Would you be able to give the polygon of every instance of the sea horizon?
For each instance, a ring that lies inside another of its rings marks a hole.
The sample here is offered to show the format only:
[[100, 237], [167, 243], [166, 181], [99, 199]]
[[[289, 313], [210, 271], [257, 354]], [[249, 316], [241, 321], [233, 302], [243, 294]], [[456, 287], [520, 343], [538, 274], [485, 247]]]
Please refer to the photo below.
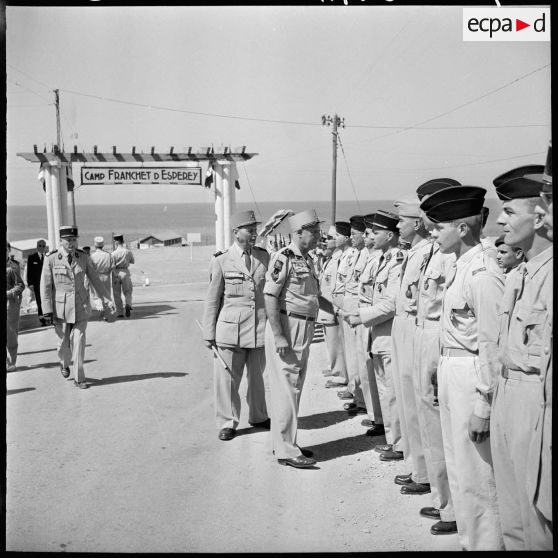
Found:
[[[188, 203], [102, 204], [76, 204], [76, 219], [80, 237], [79, 246], [93, 245], [94, 236], [102, 236], [109, 242], [113, 234], [124, 234], [126, 241], [136, 241], [152, 234], [173, 233], [186, 237], [188, 233], [201, 233], [201, 245], [215, 245], [215, 215], [213, 202], [194, 202]], [[34, 238], [48, 238], [46, 206], [36, 205], [7, 205], [6, 210], [7, 239], [11, 241], [24, 240]], [[273, 201], [265, 202], [237, 202], [236, 210], [253, 209], [258, 219], [265, 223], [279, 209], [288, 209], [297, 212], [313, 208], [324, 221], [322, 228], [324, 232], [328, 230], [331, 222], [331, 201], [306, 201], [290, 202]], [[347, 221], [351, 215], [372, 213], [379, 209], [393, 211], [393, 200], [363, 200], [358, 202], [349, 200], [337, 200], [336, 205], [336, 221]], [[495, 223], [501, 207], [499, 199], [487, 199], [486, 204], [490, 212], [485, 232], [486, 236], [498, 236], [501, 232], [501, 227]]]

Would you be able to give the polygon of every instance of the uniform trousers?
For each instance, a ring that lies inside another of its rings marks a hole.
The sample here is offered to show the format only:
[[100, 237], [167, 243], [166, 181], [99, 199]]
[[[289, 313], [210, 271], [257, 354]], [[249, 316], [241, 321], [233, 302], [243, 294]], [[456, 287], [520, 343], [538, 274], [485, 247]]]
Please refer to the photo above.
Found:
[[368, 418], [378, 424], [383, 424], [383, 420], [377, 384], [370, 351], [370, 341], [371, 329], [362, 325], [358, 325], [354, 328], [357, 332], [357, 354], [359, 365], [360, 385], [367, 412]]
[[241, 410], [241, 400], [239, 394], [239, 389], [245, 366], [247, 373], [247, 392], [246, 397], [249, 409], [249, 423], [256, 423], [265, 421], [268, 417], [265, 395], [265, 387], [263, 373], [265, 369], [266, 359], [264, 347], [252, 348], [231, 347], [219, 346], [218, 350], [223, 359], [227, 364], [232, 373], [228, 372], [217, 358], [214, 359], [214, 395], [216, 424], [219, 429], [226, 428], [236, 429], [239, 423]]
[[306, 375], [308, 358], [314, 331], [314, 322], [299, 319], [280, 314], [281, 326], [289, 346], [285, 354], [281, 356], [276, 352], [275, 339], [269, 321], [266, 325], [265, 338], [265, 349], [270, 390], [271, 430], [273, 449], [278, 460], [300, 456], [301, 452], [296, 442], [297, 436], [298, 413], [301, 394]]
[[439, 335], [440, 329], [439, 321], [426, 321], [424, 325], [416, 328], [414, 336], [414, 349], [416, 372], [413, 376], [416, 401], [418, 422], [428, 477], [431, 487], [431, 495], [433, 506], [440, 511], [440, 520], [445, 521], [455, 521], [455, 515], [448, 477], [443, 442], [439, 405], [435, 403], [434, 387], [431, 378], [436, 374], [440, 353]]
[[7, 300], [6, 329], [6, 347], [7, 351], [6, 358], [6, 366], [16, 365], [18, 346], [18, 338], [20, 311], [21, 303], [18, 296], [16, 300], [10, 299]]
[[[101, 282], [104, 286], [106, 291], [106, 296], [110, 297], [111, 291], [111, 273], [106, 273], [98, 272], [98, 276]], [[92, 285], [90, 285], [91, 301], [96, 310], [101, 311], [103, 310], [103, 302], [99, 295], [96, 291]], [[130, 299], [130, 306], [131, 304], [131, 297]], [[121, 311], [122, 307], [121, 305], [120, 309]]]
[[[347, 390], [354, 395], [354, 403], [360, 407], [364, 407], [365, 403], [361, 387], [360, 372], [361, 363], [358, 357], [358, 339], [359, 335], [356, 329], [352, 327], [344, 320], [340, 320], [342, 325], [342, 337], [348, 377], [348, 383]], [[358, 310], [358, 298], [353, 296], [343, 296], [343, 309], [348, 312], [352, 312]]]
[[383, 353], [373, 353], [373, 357], [372, 361], [375, 374], [381, 408], [386, 440], [387, 444], [391, 444], [394, 451], [402, 451], [401, 446], [401, 433], [398, 414], [397, 413], [395, 394], [393, 387], [393, 383], [391, 367], [391, 356], [389, 352]]
[[113, 271], [113, 278], [112, 282], [114, 302], [116, 307], [117, 313], [119, 314], [123, 313], [122, 296], [123, 292], [126, 306], [132, 306], [132, 294], [133, 288], [130, 273], [128, 269], [117, 269]]
[[325, 341], [328, 353], [330, 370], [333, 372], [332, 376], [348, 382], [347, 370], [345, 360], [345, 355], [343, 346], [341, 329], [342, 327], [340, 323], [330, 324], [325, 324], [324, 322], [323, 326]]
[[43, 313], [42, 312], [42, 307], [40, 291], [40, 283], [33, 283], [35, 284], [31, 284], [37, 305], [38, 317], [42, 317]]
[[397, 408], [400, 420], [402, 445], [406, 463], [412, 471], [412, 481], [419, 483], [428, 483], [429, 479], [420, 434], [420, 430], [417, 415], [417, 408], [413, 377], [417, 373], [415, 357], [413, 348], [415, 328], [415, 316], [400, 316], [396, 315], [393, 320], [392, 333], [392, 369]]
[[86, 336], [87, 320], [82, 320], [75, 323], [68, 323], [56, 318], [54, 320], [54, 331], [58, 338], [57, 348], [59, 361], [64, 368], [69, 367], [73, 360], [73, 374], [75, 382], [81, 382], [85, 381], [84, 360], [86, 341]]
[[527, 482], [530, 441], [533, 436], [539, 411], [541, 382], [539, 374], [525, 374], [519, 371], [509, 370], [507, 379], [500, 375], [492, 406], [490, 438], [502, 530], [506, 550], [552, 550], [552, 533], [551, 526], [537, 511], [526, 490]]
[[440, 356], [438, 368], [439, 400], [444, 449], [450, 488], [453, 500], [459, 540], [464, 550], [503, 550], [504, 546], [502, 537], [489, 438], [480, 443], [471, 441], [468, 434], [468, 424], [478, 397], [476, 391], [477, 371], [480, 365], [477, 356]]

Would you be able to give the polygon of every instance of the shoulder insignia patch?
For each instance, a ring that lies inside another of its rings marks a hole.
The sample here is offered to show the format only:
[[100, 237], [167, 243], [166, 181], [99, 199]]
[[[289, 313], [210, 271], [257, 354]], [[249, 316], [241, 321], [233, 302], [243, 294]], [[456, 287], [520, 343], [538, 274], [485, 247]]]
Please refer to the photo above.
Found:
[[271, 274], [272, 279], [275, 281], [277, 280], [282, 269], [283, 265], [283, 261], [276, 259], [274, 263], [274, 266], [272, 271]]
[[62, 255], [60, 252], [58, 255], [58, 259], [60, 259], [61, 260], [63, 256]]
[[404, 256], [403, 252], [399, 251], [396, 255], [396, 261], [399, 262], [403, 261], [404, 260]]
[[286, 257], [291, 258], [295, 256], [295, 255], [291, 249], [287, 248], [282, 252]]
[[473, 276], [478, 273], [484, 271], [486, 271], [486, 267], [483, 267], [473, 270], [472, 274]]
[[392, 254], [390, 253], [388, 253], [385, 258], [385, 261], [388, 262], [389, 262], [392, 256]]
[[228, 250], [224, 250], [222, 251], [218, 251], [212, 256], [217, 257], [226, 253], [227, 251]]

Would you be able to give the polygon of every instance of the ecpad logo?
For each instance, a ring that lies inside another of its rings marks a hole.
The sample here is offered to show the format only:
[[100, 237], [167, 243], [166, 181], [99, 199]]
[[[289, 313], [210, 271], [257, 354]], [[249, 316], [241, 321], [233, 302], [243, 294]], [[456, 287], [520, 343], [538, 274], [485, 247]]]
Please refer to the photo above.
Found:
[[503, 8], [495, 7], [493, 8], [463, 8], [463, 41], [550, 41], [550, 8]]

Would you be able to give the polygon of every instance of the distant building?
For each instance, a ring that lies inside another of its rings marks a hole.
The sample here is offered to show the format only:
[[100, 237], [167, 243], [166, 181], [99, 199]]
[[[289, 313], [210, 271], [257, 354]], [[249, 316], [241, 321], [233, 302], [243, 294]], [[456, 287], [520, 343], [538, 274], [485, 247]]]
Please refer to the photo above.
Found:
[[[28, 256], [36, 252], [37, 250], [37, 242], [40, 240], [46, 240], [43, 238], [33, 238], [24, 240], [12, 241], [10, 242], [11, 248], [11, 252], [13, 255], [20, 263], [27, 260]], [[48, 243], [47, 239], [47, 251], [49, 250]]]
[[171, 232], [164, 232], [147, 236], [139, 240], [139, 248], [144, 249], [156, 247], [161, 247], [172, 246], [181, 247], [183, 244], [183, 239], [182, 235]]

